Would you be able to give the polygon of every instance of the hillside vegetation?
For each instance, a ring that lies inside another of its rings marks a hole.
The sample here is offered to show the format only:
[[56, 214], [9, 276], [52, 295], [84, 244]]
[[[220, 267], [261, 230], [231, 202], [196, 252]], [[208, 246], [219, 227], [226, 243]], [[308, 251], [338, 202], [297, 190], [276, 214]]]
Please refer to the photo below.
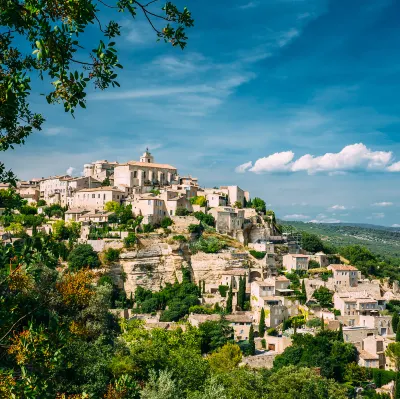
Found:
[[315, 234], [321, 237], [323, 241], [335, 247], [339, 247], [351, 245], [360, 245], [367, 248], [376, 254], [385, 257], [391, 257], [400, 258], [400, 231], [389, 227], [368, 225], [326, 224], [322, 223], [318, 224], [293, 221], [279, 221], [287, 229], [290, 225], [296, 230]]

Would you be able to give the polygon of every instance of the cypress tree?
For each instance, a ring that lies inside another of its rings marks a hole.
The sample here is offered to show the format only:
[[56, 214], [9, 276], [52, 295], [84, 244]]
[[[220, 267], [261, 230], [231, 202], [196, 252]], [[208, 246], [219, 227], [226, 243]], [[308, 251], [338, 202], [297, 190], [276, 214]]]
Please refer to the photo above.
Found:
[[265, 312], [263, 307], [261, 310], [259, 325], [259, 336], [263, 338], [266, 330], [265, 319]]
[[244, 291], [245, 287], [243, 283], [244, 283], [244, 279], [240, 276], [239, 281], [239, 287], [237, 297], [237, 304], [240, 309], [243, 310], [244, 304]]
[[307, 299], [307, 297], [305, 285], [304, 278], [302, 281], [302, 288], [301, 286], [302, 295], [303, 303], [305, 303]]
[[400, 322], [397, 327], [396, 334], [396, 342], [400, 342]]
[[226, 304], [226, 312], [228, 313], [232, 313], [232, 306], [233, 298], [232, 285], [232, 281], [229, 289], [228, 296]]
[[399, 322], [399, 315], [397, 311], [395, 311], [392, 317], [392, 324], [393, 332], [396, 332], [397, 330], [397, 329]]
[[249, 333], [249, 337], [250, 351], [250, 355], [255, 355], [255, 349], [254, 332], [253, 325], [251, 325]]
[[205, 280], [203, 280], [202, 289], [203, 291], [203, 295], [205, 292]]
[[198, 287], [199, 297], [203, 296], [201, 295], [202, 293], [202, 282], [203, 281], [199, 280]]
[[344, 342], [343, 331], [342, 324], [341, 322], [339, 327], [338, 334], [338, 341], [343, 342]]
[[395, 387], [395, 392], [394, 399], [400, 399], [400, 372], [397, 372], [396, 376]]
[[324, 318], [322, 315], [321, 320], [321, 330], [323, 331], [325, 328]]

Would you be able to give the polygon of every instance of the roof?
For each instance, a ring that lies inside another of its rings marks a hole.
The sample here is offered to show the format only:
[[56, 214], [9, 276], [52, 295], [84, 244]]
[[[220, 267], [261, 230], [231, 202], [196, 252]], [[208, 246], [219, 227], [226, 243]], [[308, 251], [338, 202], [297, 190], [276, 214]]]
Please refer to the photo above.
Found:
[[82, 216], [86, 217], [90, 217], [105, 216], [109, 216], [114, 214], [114, 212], [98, 211], [97, 212], [93, 212], [87, 213]]
[[289, 255], [295, 258], [309, 258], [310, 256], [311, 255], [297, 254], [288, 254], [284, 256], [289, 256]]
[[230, 322], [239, 323], [250, 323], [252, 322], [252, 318], [250, 315], [246, 314], [230, 314], [225, 316], [226, 320]]
[[108, 186], [104, 186], [102, 187], [93, 188], [87, 189], [82, 189], [77, 191], [80, 192], [89, 192], [106, 191], [114, 191], [122, 193], [126, 193], [125, 192], [120, 190], [120, 189]]
[[129, 161], [125, 164], [120, 164], [117, 166], [122, 166], [126, 165], [137, 166], [152, 168], [159, 168], [176, 170], [178, 169], [168, 164], [151, 163], [135, 161]]
[[281, 292], [294, 292], [294, 290], [290, 289], [278, 289], [277, 287], [276, 291]]
[[364, 350], [360, 350], [359, 353], [359, 357], [365, 360], [379, 360], [379, 356], [374, 354], [372, 354]]
[[278, 276], [276, 279], [276, 281], [290, 281], [287, 277], [283, 276]]
[[84, 209], [74, 208], [70, 208], [72, 209], [68, 209], [65, 213], [66, 214], [77, 214], [82, 213], [89, 212], [88, 210]]
[[360, 299], [357, 299], [358, 302], [363, 303], [373, 303], [378, 302], [375, 299], [371, 298], [364, 298]]
[[321, 251], [316, 253], [314, 254], [316, 255], [327, 255], [323, 252]]
[[335, 271], [357, 271], [359, 270], [355, 267], [350, 265], [338, 264], [332, 264], [327, 267]]

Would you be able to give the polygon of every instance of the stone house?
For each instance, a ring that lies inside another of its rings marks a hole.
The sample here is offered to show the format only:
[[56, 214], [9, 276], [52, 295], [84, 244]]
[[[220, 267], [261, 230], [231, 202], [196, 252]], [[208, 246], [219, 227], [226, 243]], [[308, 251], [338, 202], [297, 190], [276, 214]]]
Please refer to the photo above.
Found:
[[70, 207], [78, 208], [82, 208], [90, 210], [102, 210], [107, 202], [113, 201], [119, 203], [121, 203], [125, 196], [125, 192], [116, 188], [112, 187], [97, 187], [99, 188], [83, 189], [78, 191], [74, 194], [73, 198], [73, 202]]
[[219, 207], [223, 207], [228, 205], [227, 197], [225, 194], [215, 193], [208, 193], [210, 194], [206, 194], [206, 198], [208, 206], [212, 208]]
[[374, 354], [372, 354], [364, 350], [359, 350], [358, 353], [358, 365], [362, 367], [371, 368], [379, 368], [379, 356]]
[[226, 194], [227, 198], [227, 205], [234, 206], [235, 202], [239, 202], [243, 207], [245, 202], [245, 201], [249, 201], [249, 192], [243, 190], [238, 186], [234, 185], [236, 186], [221, 186], [220, 189], [222, 192]]
[[110, 179], [114, 172], [114, 168], [118, 165], [118, 162], [109, 162], [106, 160], [99, 160], [88, 164], [84, 164], [84, 176], [93, 178], [101, 182], [108, 178]]
[[210, 209], [209, 212], [216, 220], [216, 229], [218, 233], [233, 235], [235, 231], [243, 229], [244, 219], [244, 210], [234, 208], [217, 206], [219, 207]]
[[323, 268], [329, 266], [329, 259], [327, 255], [323, 252], [318, 252], [313, 255], [310, 256], [310, 260], [314, 260], [315, 261]]
[[357, 287], [359, 277], [361, 277], [358, 269], [353, 266], [340, 264], [341, 265], [333, 264], [327, 267], [327, 269], [332, 271], [333, 275], [333, 282], [335, 286], [348, 287]]
[[310, 258], [310, 256], [309, 255], [297, 254], [288, 254], [283, 256], [283, 266], [286, 270], [290, 272], [295, 271], [307, 271]]
[[66, 222], [73, 221], [78, 222], [81, 216], [85, 214], [90, 212], [89, 210], [80, 208], [70, 208], [72, 209], [68, 209], [65, 213], [65, 220]]
[[[252, 312], [237, 312], [235, 313], [226, 315], [225, 318], [233, 329], [234, 331], [234, 339], [237, 341], [247, 340], [249, 337], [249, 332], [253, 321]], [[221, 316], [217, 314], [206, 315], [202, 314], [195, 314], [191, 313], [188, 318], [188, 322], [193, 326], [198, 327], [203, 323], [207, 321], [219, 321], [221, 318]]]

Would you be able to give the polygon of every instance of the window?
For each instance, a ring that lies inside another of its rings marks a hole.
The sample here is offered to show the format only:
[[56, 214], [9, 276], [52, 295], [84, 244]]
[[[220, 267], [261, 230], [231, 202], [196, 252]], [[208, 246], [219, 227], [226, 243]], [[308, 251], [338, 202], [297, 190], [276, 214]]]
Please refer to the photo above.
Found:
[[148, 205], [151, 205], [151, 200], [148, 200]]
[[103, 200], [107, 199], [106, 198], [106, 194], [103, 194]]
[[173, 211], [171, 209], [170, 211], [170, 215], [173, 215]]
[[98, 194], [98, 198], [100, 198], [100, 194]]
[[137, 178], [137, 171], [134, 171], [133, 177], [136, 178]]
[[95, 198], [95, 194], [92, 194], [92, 198]]

